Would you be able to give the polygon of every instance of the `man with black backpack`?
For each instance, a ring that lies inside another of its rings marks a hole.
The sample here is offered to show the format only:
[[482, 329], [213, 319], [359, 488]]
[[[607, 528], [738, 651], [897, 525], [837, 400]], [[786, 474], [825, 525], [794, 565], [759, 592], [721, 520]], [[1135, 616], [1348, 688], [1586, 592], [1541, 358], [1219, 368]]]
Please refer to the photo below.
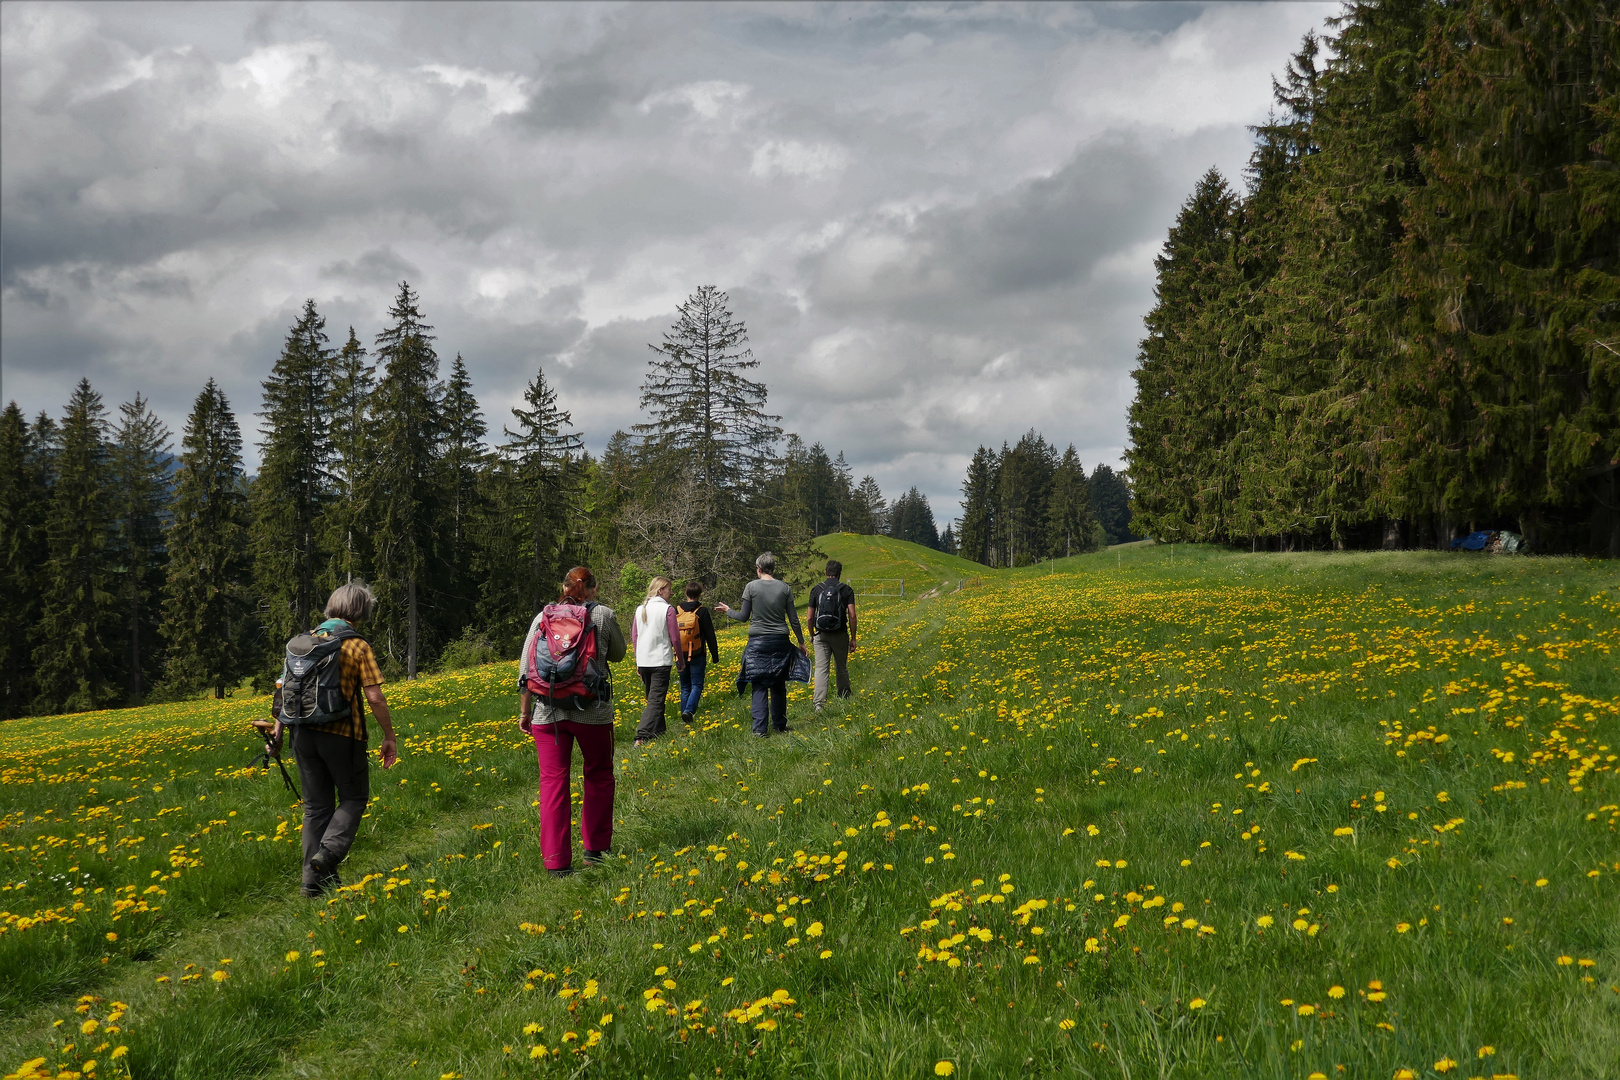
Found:
[[826, 566], [826, 579], [812, 588], [808, 598], [809, 618], [814, 648], [814, 677], [813, 702], [818, 712], [826, 702], [832, 667], [836, 665], [837, 693], [840, 698], [848, 698], [852, 694], [847, 670], [848, 656], [857, 649], [856, 636], [857, 623], [854, 592], [851, 586], [841, 583], [842, 564], [837, 560], [829, 560]]
[[335, 589], [325, 606], [326, 622], [288, 642], [275, 705], [276, 725], [271, 739], [278, 747], [283, 731], [290, 728], [304, 799], [302, 894], [317, 898], [340, 884], [337, 868], [352, 846], [369, 799], [369, 770], [365, 708], [367, 702], [385, 735], [379, 752], [384, 769], [394, 766], [398, 756], [388, 705], [381, 689], [382, 677], [373, 649], [353, 625], [370, 617], [375, 601], [366, 585], [352, 582]]

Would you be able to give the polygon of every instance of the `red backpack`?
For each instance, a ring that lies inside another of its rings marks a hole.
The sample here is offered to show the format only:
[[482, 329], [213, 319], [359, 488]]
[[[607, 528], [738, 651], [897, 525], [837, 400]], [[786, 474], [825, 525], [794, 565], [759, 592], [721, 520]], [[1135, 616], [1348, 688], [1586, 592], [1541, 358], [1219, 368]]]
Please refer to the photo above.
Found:
[[597, 669], [597, 634], [591, 615], [592, 604], [553, 603], [543, 608], [521, 667], [519, 687], [547, 700], [551, 705], [570, 705], [581, 710], [610, 696], [610, 684]]

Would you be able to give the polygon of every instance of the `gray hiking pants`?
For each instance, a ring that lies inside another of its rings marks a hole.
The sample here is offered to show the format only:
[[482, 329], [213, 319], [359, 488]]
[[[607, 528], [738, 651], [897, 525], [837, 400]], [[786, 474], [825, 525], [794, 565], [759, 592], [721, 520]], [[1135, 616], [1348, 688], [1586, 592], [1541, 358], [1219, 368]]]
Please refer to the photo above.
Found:
[[825, 704], [832, 679], [832, 667], [836, 666], [837, 695], [841, 698], [848, 698], [852, 694], [848, 673], [849, 635], [847, 631], [818, 631], [814, 638], [814, 675], [813, 704], [818, 709]]
[[303, 884], [312, 886], [342, 863], [354, 841], [369, 798], [369, 767], [366, 742], [329, 732], [294, 729], [293, 745], [304, 802], [303, 855]]

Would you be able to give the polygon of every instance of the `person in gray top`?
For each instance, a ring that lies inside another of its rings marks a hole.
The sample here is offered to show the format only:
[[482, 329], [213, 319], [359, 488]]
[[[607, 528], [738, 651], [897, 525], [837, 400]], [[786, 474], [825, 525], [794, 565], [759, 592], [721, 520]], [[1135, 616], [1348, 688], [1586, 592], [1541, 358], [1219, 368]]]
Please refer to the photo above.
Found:
[[[716, 611], [735, 620], [749, 622], [749, 640], [743, 656], [738, 678], [739, 693], [744, 683], [751, 683], [753, 731], [756, 736], [767, 737], [771, 726], [778, 732], [790, 731], [786, 721], [786, 683], [793, 669], [795, 658], [806, 662], [804, 636], [790, 586], [774, 577], [775, 557], [771, 552], [764, 552], [756, 560], [757, 579], [745, 586], [741, 608], [734, 611], [724, 603], [715, 604]], [[799, 643], [796, 655], [788, 636], [789, 627]]]

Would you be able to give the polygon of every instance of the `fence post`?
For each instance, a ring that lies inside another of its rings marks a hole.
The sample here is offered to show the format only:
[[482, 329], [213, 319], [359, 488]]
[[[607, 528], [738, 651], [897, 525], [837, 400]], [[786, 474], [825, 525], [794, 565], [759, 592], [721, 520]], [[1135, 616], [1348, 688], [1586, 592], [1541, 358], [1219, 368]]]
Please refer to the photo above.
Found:
[[899, 579], [900, 583], [900, 598], [903, 599], [905, 598], [905, 582], [903, 578]]

